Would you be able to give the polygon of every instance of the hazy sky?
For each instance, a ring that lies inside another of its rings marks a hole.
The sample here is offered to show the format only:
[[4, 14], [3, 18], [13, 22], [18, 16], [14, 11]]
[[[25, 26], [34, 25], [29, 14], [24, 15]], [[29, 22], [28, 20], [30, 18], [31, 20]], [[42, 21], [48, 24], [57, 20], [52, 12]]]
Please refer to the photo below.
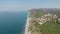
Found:
[[27, 10], [33, 8], [60, 8], [60, 0], [0, 0], [0, 11], [1, 11], [5, 10], [3, 11], [8, 10], [17, 10], [15, 11], [23, 10]]

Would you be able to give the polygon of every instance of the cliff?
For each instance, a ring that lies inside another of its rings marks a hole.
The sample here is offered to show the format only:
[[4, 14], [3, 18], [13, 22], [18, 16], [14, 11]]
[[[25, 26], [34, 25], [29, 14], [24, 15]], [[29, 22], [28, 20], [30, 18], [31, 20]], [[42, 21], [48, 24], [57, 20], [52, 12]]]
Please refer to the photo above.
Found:
[[58, 34], [56, 33], [60, 34], [60, 25], [59, 27], [60, 24], [56, 24], [58, 23], [56, 19], [58, 19], [60, 17], [58, 12], [60, 12], [60, 10], [58, 9], [31, 9], [33, 10], [29, 10], [29, 15], [28, 13], [27, 20], [25, 30], [25, 34]]

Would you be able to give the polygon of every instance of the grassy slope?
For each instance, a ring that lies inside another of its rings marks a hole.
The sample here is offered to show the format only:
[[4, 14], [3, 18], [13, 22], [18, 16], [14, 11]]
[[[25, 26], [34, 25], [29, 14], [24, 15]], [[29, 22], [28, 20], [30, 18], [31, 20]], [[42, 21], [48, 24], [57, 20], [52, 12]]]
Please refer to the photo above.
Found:
[[[35, 20], [33, 20], [31, 25], [29, 27], [29, 31], [31, 31], [31, 33], [38, 32], [40, 32], [40, 23], [39, 25], [38, 22]], [[35, 27], [35, 29], [32, 28]], [[39, 29], [37, 29], [38, 27]]]
[[37, 18], [42, 16], [46, 13], [44, 13], [40, 11], [38, 13], [37, 11], [34, 17], [35, 17]]
[[44, 16], [44, 13], [40, 13], [40, 11], [37, 15], [37, 12], [35, 16], [37, 18], [42, 16], [43, 14]]
[[[36, 28], [40, 28], [39, 30], [37, 29], [35, 29], [31, 32], [38, 31], [43, 32], [41, 33], [44, 34], [60, 34], [60, 27], [57, 23], [56, 24], [54, 20], [50, 20], [52, 21], [49, 21], [46, 23], [42, 25], [37, 24], [37, 22], [35, 21], [31, 22], [36, 24], [33, 25], [32, 23], [30, 30], [30, 32], [33, 28], [34, 25]], [[37, 12], [36, 12], [34, 17], [38, 18], [39, 17], [45, 14], [46, 14], [46, 13], [39, 11]], [[59, 15], [60, 14], [59, 12], [51, 12], [57, 14]], [[38, 26], [39, 26], [40, 27], [38, 27]], [[42, 31], [40, 31], [40, 30], [41, 30]], [[59, 13], [59, 14], [58, 14], [58, 13]]]
[[41, 29], [42, 34], [60, 34], [60, 27], [56, 22], [55, 24], [54, 20], [50, 20], [52, 21], [49, 21], [41, 26], [42, 30]]
[[[41, 28], [42, 30], [41, 29], [42, 34], [60, 34], [60, 27], [57, 23], [56, 24], [54, 20], [50, 20], [52, 21], [49, 21], [41, 26]], [[42, 11], [38, 12], [37, 12], [35, 16], [36, 17], [38, 18], [39, 17], [45, 14], [45, 12], [40, 12]], [[58, 11], [56, 11], [51, 12], [54, 13], [58, 15], [59, 17], [60, 11], [56, 12]]]

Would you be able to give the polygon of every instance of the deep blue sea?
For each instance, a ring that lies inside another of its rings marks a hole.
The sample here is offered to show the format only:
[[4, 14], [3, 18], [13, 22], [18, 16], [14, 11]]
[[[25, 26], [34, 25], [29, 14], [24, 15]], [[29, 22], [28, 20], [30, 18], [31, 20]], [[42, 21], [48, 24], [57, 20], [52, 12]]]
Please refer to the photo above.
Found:
[[20, 11], [12, 12], [14, 11], [8, 12], [10, 11], [6, 11], [4, 12], [0, 12], [0, 34], [23, 34], [24, 33], [24, 29], [26, 28], [24, 28], [26, 23], [27, 13], [26, 11]]

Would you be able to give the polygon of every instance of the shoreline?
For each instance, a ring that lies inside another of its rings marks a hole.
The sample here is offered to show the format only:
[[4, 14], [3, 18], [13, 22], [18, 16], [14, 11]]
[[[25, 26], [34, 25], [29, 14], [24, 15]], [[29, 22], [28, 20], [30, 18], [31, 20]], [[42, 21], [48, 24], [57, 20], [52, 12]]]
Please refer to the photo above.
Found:
[[25, 34], [31, 34], [28, 32], [29, 22], [31, 19], [28, 14], [27, 18], [25, 28]]
[[25, 34], [28, 34], [28, 30], [29, 22], [28, 24], [29, 20], [29, 17], [27, 15], [27, 18], [25, 28]]

